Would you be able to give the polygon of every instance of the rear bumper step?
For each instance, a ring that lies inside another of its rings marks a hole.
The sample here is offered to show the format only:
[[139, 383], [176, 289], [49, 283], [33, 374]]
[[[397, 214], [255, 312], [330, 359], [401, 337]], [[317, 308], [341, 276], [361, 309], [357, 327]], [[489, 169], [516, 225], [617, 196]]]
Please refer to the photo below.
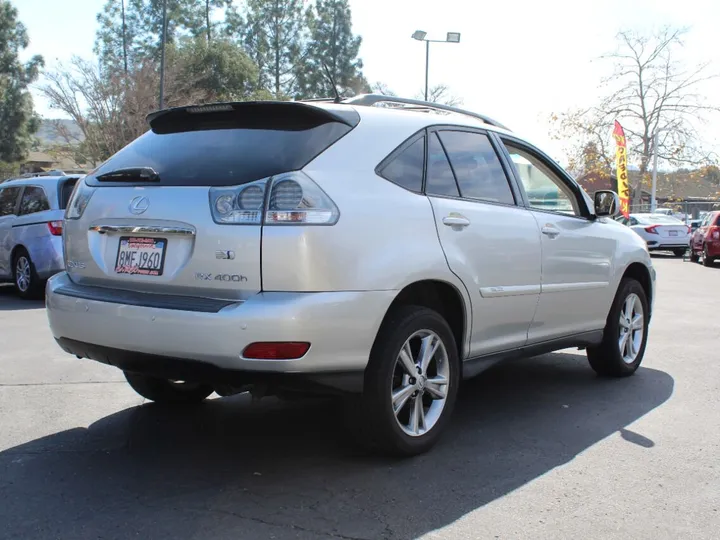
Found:
[[132, 352], [78, 341], [65, 338], [55, 338], [58, 345], [67, 353], [117, 367], [125, 371], [161, 378], [205, 383], [216, 386], [226, 386], [241, 387], [246, 385], [265, 384], [271, 387], [320, 393], [335, 392], [355, 393], [363, 390], [364, 370], [321, 373], [282, 373], [247, 371], [221, 368], [205, 362]]
[[110, 303], [163, 309], [209, 313], [217, 313], [224, 308], [240, 302], [233, 301], [203, 298], [138, 292], [89, 286], [81, 286], [69, 281], [53, 290], [54, 294], [66, 296], [79, 299]]

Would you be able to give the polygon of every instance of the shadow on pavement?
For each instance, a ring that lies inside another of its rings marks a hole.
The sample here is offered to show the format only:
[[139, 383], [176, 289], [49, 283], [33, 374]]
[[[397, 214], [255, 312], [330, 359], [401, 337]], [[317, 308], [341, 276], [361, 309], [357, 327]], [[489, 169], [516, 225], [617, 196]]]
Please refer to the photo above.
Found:
[[625, 441], [652, 452], [653, 441], [625, 427], [665, 402], [673, 393], [673, 379], [664, 372], [642, 367], [634, 377], [617, 380], [597, 379], [581, 354], [555, 354], [500, 365], [464, 385], [451, 428], [437, 447], [427, 455], [404, 461], [369, 456], [347, 441], [342, 433], [342, 415], [332, 401], [285, 403], [269, 399], [252, 406], [246, 396], [211, 400], [195, 408], [170, 410], [151, 404], [118, 412], [91, 425], [38, 439], [0, 453], [0, 534], [12, 538], [197, 538], [278, 538], [411, 539], [448, 524], [564, 464], [618, 430]]
[[11, 285], [0, 284], [0, 311], [12, 311], [44, 308], [44, 300], [24, 300], [18, 297], [13, 286]]

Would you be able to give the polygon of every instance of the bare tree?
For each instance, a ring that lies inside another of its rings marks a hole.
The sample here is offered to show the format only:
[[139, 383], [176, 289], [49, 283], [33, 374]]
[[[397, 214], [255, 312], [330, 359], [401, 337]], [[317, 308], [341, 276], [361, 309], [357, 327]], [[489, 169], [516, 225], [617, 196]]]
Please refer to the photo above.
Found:
[[[427, 101], [444, 105], [453, 106], [463, 105], [463, 99], [455, 95], [451, 94], [449, 86], [445, 84], [441, 83], [429, 88]], [[420, 99], [424, 100], [424, 92], [416, 95], [416, 99]]]
[[614, 62], [614, 72], [601, 82], [608, 92], [598, 105], [551, 116], [555, 138], [562, 139], [574, 138], [578, 144], [567, 151], [572, 165], [583, 166], [582, 153], [591, 142], [601, 158], [594, 161], [593, 165], [610, 172], [614, 148], [611, 139], [612, 125], [616, 119], [623, 125], [628, 139], [628, 158], [640, 171], [638, 178], [631, 187], [635, 203], [640, 199], [642, 181], [646, 181], [657, 141], [658, 159], [674, 166], [694, 166], [711, 162], [714, 156], [703, 150], [698, 127], [707, 121], [707, 115], [720, 109], [709, 103], [701, 93], [702, 84], [716, 76], [708, 73], [708, 63], [689, 68], [677, 61], [677, 49], [681, 47], [684, 30], [665, 28], [649, 36], [630, 31], [618, 33], [616, 51], [603, 57]]
[[[92, 163], [106, 159], [146, 131], [145, 116], [156, 108], [158, 81], [159, 76], [157, 67], [153, 61], [148, 60], [132, 66], [128, 74], [123, 73], [109, 74], [98, 69], [96, 63], [74, 57], [69, 66], [60, 64], [56, 69], [45, 74], [46, 83], [39, 88], [42, 93], [49, 101], [51, 108], [61, 111], [76, 123], [83, 135], [83, 140], [80, 146], [83, 159]], [[181, 66], [171, 60], [166, 73], [166, 105], [170, 107], [206, 101], [212, 97], [208, 91], [200, 88]], [[59, 134], [64, 137], [68, 144], [77, 143], [69, 134], [60, 129]]]

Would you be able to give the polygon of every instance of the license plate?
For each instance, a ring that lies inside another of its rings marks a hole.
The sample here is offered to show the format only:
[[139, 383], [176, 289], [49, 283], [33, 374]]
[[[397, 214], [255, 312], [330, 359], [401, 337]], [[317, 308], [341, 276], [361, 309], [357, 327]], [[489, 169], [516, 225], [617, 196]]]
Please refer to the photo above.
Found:
[[676, 231], [669, 231], [669, 236], [678, 236], [678, 232]]
[[152, 276], [161, 276], [163, 271], [167, 240], [163, 238], [133, 237], [121, 237], [119, 241], [118, 251], [115, 266], [115, 272], [118, 274], [132, 274]]

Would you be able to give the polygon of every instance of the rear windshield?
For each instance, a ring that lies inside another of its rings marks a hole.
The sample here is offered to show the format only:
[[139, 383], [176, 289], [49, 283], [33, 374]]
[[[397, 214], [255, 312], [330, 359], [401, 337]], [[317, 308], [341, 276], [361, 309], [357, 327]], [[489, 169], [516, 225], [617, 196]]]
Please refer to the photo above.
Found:
[[642, 224], [649, 224], [672, 225], [682, 225], [683, 222], [675, 218], [668, 216], [660, 214], [654, 214], [652, 215], [648, 215], [644, 216], [640, 215], [633, 216]]
[[[159, 175], [160, 185], [179, 186], [229, 186], [247, 183], [281, 173], [300, 169], [348, 132], [352, 128], [339, 122], [329, 122], [316, 125], [305, 126], [301, 129], [266, 129], [248, 128], [195, 130], [160, 134], [150, 131], [140, 137], [113, 156], [96, 171], [96, 176], [123, 168], [150, 167]], [[108, 185], [91, 177], [86, 182], [91, 185]]]
[[73, 190], [78, 180], [74, 178], [65, 181], [61, 184], [60, 193], [60, 209], [62, 210], [66, 209], [68, 203]]

